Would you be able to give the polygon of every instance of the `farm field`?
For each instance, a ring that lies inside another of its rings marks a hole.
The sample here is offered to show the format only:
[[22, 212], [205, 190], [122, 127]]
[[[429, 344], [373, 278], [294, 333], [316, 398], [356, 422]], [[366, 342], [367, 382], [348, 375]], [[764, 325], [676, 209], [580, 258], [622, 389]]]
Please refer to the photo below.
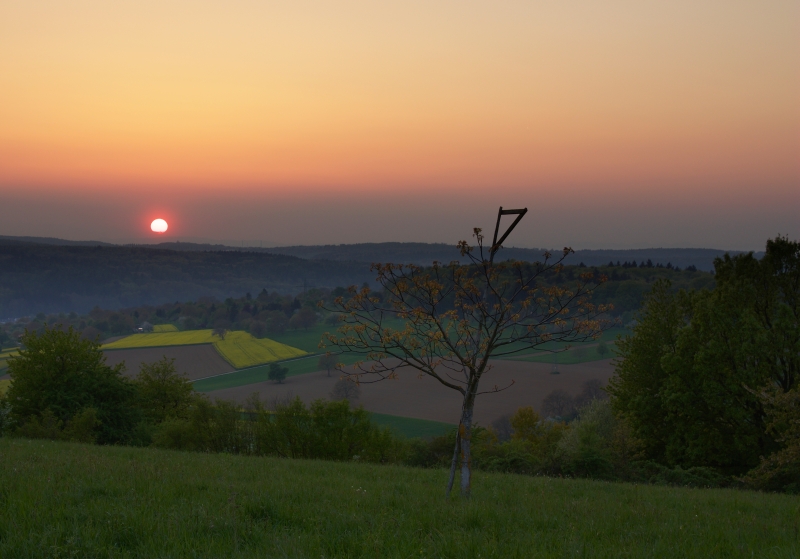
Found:
[[475, 472], [471, 501], [443, 497], [448, 471], [367, 464], [259, 458], [2, 438], [0, 448], [0, 557], [77, 557], [142, 558], [161, 557], [273, 557], [380, 558], [435, 557], [532, 558], [566, 557], [687, 558], [730, 557], [787, 558], [800, 555], [797, 528], [800, 500], [794, 496], [739, 491], [676, 488]]
[[8, 389], [10, 385], [11, 380], [0, 380], [0, 395], [3, 395]]
[[[310, 328], [287, 331], [281, 334], [271, 335], [271, 339], [301, 349], [310, 353], [319, 353], [327, 350], [318, 346], [325, 332], [337, 333], [338, 324], [333, 325], [321, 323]], [[387, 323], [397, 328], [402, 327], [402, 322], [398, 320], [387, 321]]]
[[217, 341], [221, 341], [219, 337], [214, 335], [211, 329], [195, 330], [177, 332], [145, 333], [137, 334], [133, 334], [103, 345], [102, 349], [106, 350], [121, 349], [127, 349], [149, 347], [161, 347], [200, 344], [211, 344]]
[[[475, 422], [485, 426], [502, 416], [511, 413], [523, 406], [532, 406], [537, 410], [541, 409], [542, 400], [555, 389], [563, 389], [574, 396], [578, 394], [586, 380], [599, 379], [605, 383], [614, 372], [610, 360], [560, 366], [560, 374], [553, 375], [549, 364], [502, 360], [492, 362], [492, 369], [482, 380], [483, 391], [495, 385], [502, 388], [515, 382], [508, 390], [479, 396], [475, 408]], [[460, 395], [429, 377], [419, 378], [416, 372], [402, 368], [398, 373], [398, 379], [369, 384], [361, 383], [361, 397], [353, 404], [362, 405], [369, 412], [449, 423], [457, 422], [460, 411]], [[281, 385], [267, 380], [230, 388], [208, 390], [216, 379], [208, 379], [195, 383], [195, 388], [214, 398], [244, 402], [253, 392], [258, 392], [263, 401], [280, 401], [297, 396], [307, 403], [319, 398], [328, 398], [338, 378], [335, 374], [330, 377], [323, 370], [289, 377]], [[230, 375], [217, 378], [224, 379]]]
[[[235, 371], [211, 378], [202, 378], [194, 383], [195, 390], [205, 392], [243, 386], [268, 380], [269, 368], [268, 364]], [[287, 377], [291, 377], [320, 371], [318, 365], [319, 355], [308, 356], [281, 362], [281, 366], [288, 368]], [[340, 361], [346, 364], [351, 364], [358, 359], [353, 355], [343, 355]], [[330, 374], [338, 376], [333, 370]]]
[[223, 339], [213, 334], [213, 329], [188, 331], [136, 334], [102, 345], [102, 350], [113, 350], [152, 347], [161, 347], [211, 344], [227, 362], [237, 369], [267, 363], [304, 356], [308, 352], [268, 339], [258, 339], [246, 332], [240, 331], [228, 332]]
[[178, 328], [172, 324], [165, 324], [161, 325], [153, 325], [153, 332], [156, 333], [173, 332], [177, 332]]
[[558, 366], [584, 363], [602, 360], [606, 360], [614, 356], [614, 345], [611, 343], [608, 344], [609, 351], [604, 355], [598, 352], [598, 344], [585, 345], [564, 351], [554, 352], [541, 352], [531, 355], [531, 354], [507, 357], [503, 359], [516, 361], [546, 363]]
[[204, 345], [176, 346], [153, 348], [123, 349], [122, 350], [104, 351], [107, 364], [112, 366], [124, 361], [126, 365], [125, 376], [134, 377], [138, 374], [142, 363], [151, 363], [166, 357], [175, 359], [176, 370], [180, 374], [185, 373], [189, 379], [193, 380], [229, 372], [235, 370], [233, 366], [221, 357], [211, 344]]

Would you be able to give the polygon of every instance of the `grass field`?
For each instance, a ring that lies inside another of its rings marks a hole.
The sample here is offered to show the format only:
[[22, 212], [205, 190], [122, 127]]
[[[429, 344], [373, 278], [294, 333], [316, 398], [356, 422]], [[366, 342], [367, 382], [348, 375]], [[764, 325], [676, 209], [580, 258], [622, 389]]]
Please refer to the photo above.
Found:
[[177, 332], [170, 332], [135, 334], [102, 346], [104, 350], [208, 344], [212, 344], [222, 357], [236, 368], [242, 368], [304, 356], [306, 352], [301, 349], [268, 339], [258, 339], [246, 332], [240, 331], [227, 332], [223, 340], [214, 334], [212, 329]]
[[177, 332], [178, 328], [174, 325], [170, 324], [166, 324], [162, 325], [153, 325], [153, 332], [156, 333], [173, 332]]
[[748, 557], [788, 558], [800, 555], [798, 537], [799, 497], [726, 490], [706, 490], [642, 486], [576, 480], [526, 477], [476, 472], [471, 501], [443, 497], [447, 471], [351, 463], [338, 463], [188, 453], [0, 438], [0, 557], [17, 558], [172, 558], [268, 557], [383, 558], [436, 557], [513, 558], [517, 557], [668, 558]]
[[373, 413], [371, 415], [373, 422], [383, 427], [388, 427], [398, 434], [410, 438], [428, 438], [443, 435], [449, 431], [456, 428], [456, 424], [451, 424], [420, 419], [383, 414]]
[[593, 345], [574, 348], [566, 351], [551, 353], [545, 352], [534, 355], [529, 355], [507, 358], [513, 360], [520, 361], [546, 363], [551, 363], [565, 365], [577, 364], [613, 358], [615, 355], [613, 348], [613, 344], [608, 344], [609, 352], [602, 356], [597, 350], [598, 345]]
[[[630, 332], [623, 328], [612, 328], [607, 330], [596, 340], [583, 343], [572, 344], [569, 350], [563, 349], [570, 344], [560, 343], [549, 343], [540, 345], [536, 352], [526, 351], [500, 358], [513, 360], [546, 363], [554, 363], [557, 359], [558, 364], [577, 364], [606, 359], [615, 358], [614, 343], [618, 336], [627, 334]], [[605, 342], [609, 350], [608, 354], [602, 355], [597, 352], [597, 347], [600, 342]]]
[[[276, 341], [295, 347], [302, 349], [310, 353], [324, 352], [325, 350], [319, 348], [319, 344], [325, 332], [337, 333], [338, 324], [333, 325], [322, 323], [306, 330], [293, 330], [270, 336]], [[398, 320], [392, 320], [386, 322], [394, 327], [398, 328], [402, 326], [402, 322]]]
[[[194, 382], [194, 389], [201, 392], [207, 392], [252, 384], [268, 380], [269, 365], [262, 365], [206, 379], [201, 379]], [[280, 363], [288, 369], [287, 377], [309, 373], [320, 370], [317, 364], [319, 359], [318, 355], [307, 356]], [[359, 359], [355, 355], [343, 355], [340, 361], [346, 364], [351, 364]]]

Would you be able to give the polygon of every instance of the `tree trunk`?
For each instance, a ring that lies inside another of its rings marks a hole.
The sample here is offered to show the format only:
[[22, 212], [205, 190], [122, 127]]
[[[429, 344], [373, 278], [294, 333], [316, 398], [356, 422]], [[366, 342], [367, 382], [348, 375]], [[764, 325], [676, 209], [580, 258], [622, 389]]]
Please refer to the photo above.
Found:
[[449, 498], [453, 485], [456, 471], [457, 470], [458, 460], [460, 453], [460, 439], [459, 432], [457, 431], [454, 451], [452, 459], [449, 479], [446, 494]]
[[471, 432], [474, 402], [475, 399], [474, 390], [469, 389], [462, 405], [462, 414], [458, 429], [447, 489], [448, 497], [453, 487], [455, 476], [460, 461], [461, 466], [460, 481], [462, 497], [470, 497], [471, 481]]
[[471, 490], [471, 470], [472, 466], [471, 457], [471, 432], [474, 402], [474, 394], [468, 393], [463, 406], [461, 422], [459, 426], [460, 453], [461, 463], [461, 496], [469, 499]]

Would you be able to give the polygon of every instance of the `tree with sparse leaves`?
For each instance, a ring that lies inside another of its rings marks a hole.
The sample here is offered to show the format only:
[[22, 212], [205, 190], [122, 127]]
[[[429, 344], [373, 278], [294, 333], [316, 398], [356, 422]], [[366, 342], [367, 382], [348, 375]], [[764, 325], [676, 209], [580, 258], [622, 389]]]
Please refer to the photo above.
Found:
[[481, 380], [493, 370], [490, 359], [533, 350], [548, 342], [577, 342], [596, 339], [607, 326], [604, 314], [609, 309], [591, 303], [590, 296], [594, 288], [606, 279], [589, 270], [575, 281], [544, 281], [562, 273], [562, 260], [574, 251], [566, 247], [558, 257], [546, 252], [541, 262], [527, 263], [510, 261], [498, 264], [492, 262], [499, 245], [484, 247], [482, 229], [474, 229], [475, 247], [464, 241], [458, 243], [461, 254], [470, 258], [469, 265], [436, 263], [426, 268], [414, 265], [376, 264], [371, 266], [383, 291], [374, 294], [368, 287], [350, 289], [349, 298], [338, 297], [330, 311], [342, 313], [341, 326], [336, 334], [326, 333], [324, 344], [361, 355], [362, 359], [347, 376], [360, 383], [395, 378], [397, 369], [407, 367], [434, 378], [443, 385], [462, 394], [462, 405], [447, 491], [451, 491], [459, 464], [461, 493], [466, 498], [470, 495], [472, 466], [471, 441], [475, 400], [481, 394], [498, 392], [507, 388], [494, 385], [482, 390]]
[[337, 366], [338, 360], [338, 356], [329, 352], [327, 352], [319, 357], [317, 366], [318, 366], [320, 370], [327, 370], [327, 376], [331, 376], [331, 370]]

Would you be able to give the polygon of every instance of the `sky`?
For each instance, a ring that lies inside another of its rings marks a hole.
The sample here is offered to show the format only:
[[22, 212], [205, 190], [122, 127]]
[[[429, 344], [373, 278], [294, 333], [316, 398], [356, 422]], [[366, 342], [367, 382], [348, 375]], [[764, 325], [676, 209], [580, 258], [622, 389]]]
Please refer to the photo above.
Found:
[[[454, 242], [470, 236], [473, 227], [493, 228], [498, 206], [530, 210], [507, 244], [523, 247], [619, 248], [688, 247], [757, 250], [778, 233], [800, 239], [800, 4], [795, 0], [682, 0], [658, 2], [612, 0], [419, 2], [140, 0], [136, 2], [5, 0], [0, 4], [0, 235], [25, 235], [126, 242], [209, 240], [262, 246], [395, 241]], [[149, 232], [150, 220], [166, 218], [171, 229], [161, 238]]]

